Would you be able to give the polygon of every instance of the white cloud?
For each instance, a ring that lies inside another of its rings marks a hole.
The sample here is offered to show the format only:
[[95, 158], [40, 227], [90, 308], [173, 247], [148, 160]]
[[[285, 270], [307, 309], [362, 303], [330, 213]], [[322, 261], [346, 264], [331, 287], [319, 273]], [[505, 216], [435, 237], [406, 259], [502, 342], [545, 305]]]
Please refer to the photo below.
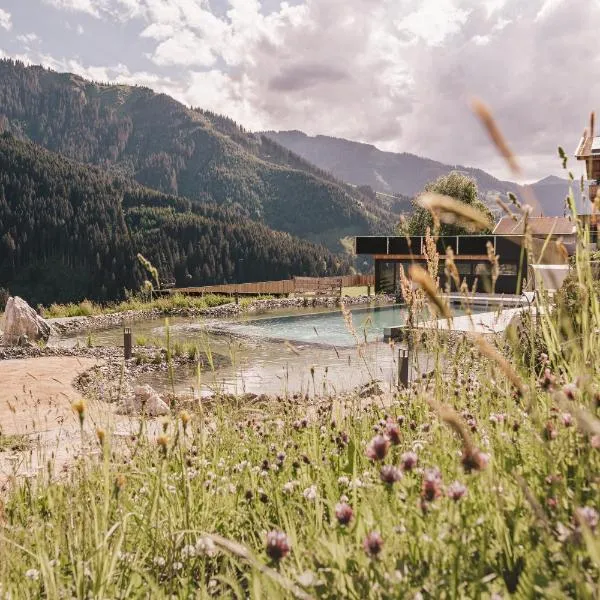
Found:
[[8, 12], [0, 8], [0, 28], [2, 28], [8, 31], [10, 31], [12, 27], [11, 14]]
[[16, 38], [19, 41], [27, 45], [28, 45], [35, 42], [39, 42], [41, 40], [40, 39], [37, 34], [33, 33], [17, 35]]
[[44, 0], [44, 2], [60, 10], [84, 12], [98, 18], [100, 17], [100, 12], [96, 6], [94, 0]]
[[396, 21], [396, 25], [400, 31], [406, 32], [419, 38], [432, 45], [440, 45], [446, 37], [458, 31], [468, 16], [468, 11], [457, 7], [452, 0], [424, 0], [417, 10]]
[[552, 14], [559, 6], [564, 0], [544, 0], [544, 1], [535, 18], [535, 22], [542, 20]]
[[158, 65], [163, 66], [174, 65], [193, 66], [211, 66], [216, 62], [216, 57], [211, 47], [206, 41], [199, 37], [189, 30], [185, 30], [176, 35], [165, 40], [160, 43], [152, 56], [152, 60]]
[[[502, 172], [501, 164], [467, 105], [474, 94], [489, 102], [516, 151], [522, 155], [531, 175], [544, 175], [559, 143], [570, 148], [600, 93], [600, 83], [593, 78], [600, 61], [589, 49], [595, 47], [600, 23], [600, 0], [410, 0], [290, 0], [267, 12], [264, 0], [41, 0], [60, 9], [79, 12], [100, 19], [86, 30], [87, 35], [102, 35], [102, 43], [112, 44], [112, 30], [126, 22], [127, 50], [113, 67], [102, 66], [103, 56], [94, 56], [82, 40], [73, 42], [82, 48], [61, 61], [27, 52], [39, 62], [99, 80], [148, 85], [188, 103], [225, 113], [251, 128], [296, 129], [370, 142], [388, 150], [413, 152], [452, 163], [473, 164]], [[44, 29], [35, 28], [47, 44]]]
[[144, 0], [43, 0], [46, 4], [50, 5], [59, 10], [85, 13], [99, 19], [104, 18], [112, 18], [124, 21], [142, 15], [142, 8]]

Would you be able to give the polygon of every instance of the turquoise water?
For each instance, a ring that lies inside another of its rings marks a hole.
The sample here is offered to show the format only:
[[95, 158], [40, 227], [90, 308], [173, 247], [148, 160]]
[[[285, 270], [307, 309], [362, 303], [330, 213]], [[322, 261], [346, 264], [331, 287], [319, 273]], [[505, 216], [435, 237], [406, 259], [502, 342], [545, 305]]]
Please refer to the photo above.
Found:
[[[385, 389], [393, 389], [397, 376], [397, 348], [383, 341], [383, 327], [402, 325], [406, 321], [407, 309], [397, 306], [359, 307], [350, 310], [357, 339], [349, 331], [340, 310], [305, 308], [262, 317], [246, 315], [241, 318], [212, 322], [199, 318], [174, 318], [169, 320], [170, 340], [197, 343], [204, 351], [208, 346], [212, 352], [229, 358], [232, 363], [213, 372], [204, 371], [200, 382], [194, 368], [178, 368], [174, 374], [176, 392], [192, 392], [197, 395], [209, 394], [217, 390], [239, 393], [246, 392], [280, 394], [294, 393], [309, 394], [349, 391], [373, 379], [379, 380]], [[140, 336], [150, 339], [167, 337], [164, 319], [136, 322], [131, 325], [135, 340]], [[139, 383], [147, 383], [160, 390], [171, 391], [173, 383], [171, 376], [161, 372], [150, 372], [140, 377]], [[92, 339], [93, 345], [109, 345], [122, 344], [123, 335], [122, 328], [117, 328], [93, 333]], [[87, 343], [87, 334], [61, 341], [69, 345]], [[366, 337], [368, 344], [357, 346], [356, 339], [364, 343]], [[454, 314], [458, 316], [462, 312], [454, 307]]]
[[351, 332], [349, 326], [340, 310], [328, 312], [298, 315], [261, 318], [239, 323], [232, 323], [229, 329], [233, 334], [237, 333], [246, 336], [299, 343], [323, 344], [344, 347], [356, 344], [357, 340], [362, 343], [366, 342], [382, 341], [384, 327], [404, 325], [407, 313], [406, 309], [395, 305], [382, 307], [356, 308], [350, 310], [355, 336]]

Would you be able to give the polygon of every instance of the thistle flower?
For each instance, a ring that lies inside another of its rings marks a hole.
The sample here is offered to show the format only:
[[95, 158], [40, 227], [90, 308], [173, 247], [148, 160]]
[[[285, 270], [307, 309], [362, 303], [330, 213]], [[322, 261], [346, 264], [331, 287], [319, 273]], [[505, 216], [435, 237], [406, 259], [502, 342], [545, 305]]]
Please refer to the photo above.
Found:
[[447, 489], [447, 496], [456, 502], [466, 495], [467, 489], [465, 485], [455, 480]]
[[405, 453], [401, 456], [401, 465], [402, 469], [406, 472], [411, 471], [417, 466], [418, 460], [418, 455], [414, 452], [410, 451]]
[[120, 473], [116, 475], [114, 484], [114, 488], [115, 496], [118, 496], [120, 492], [123, 488], [125, 486], [126, 480], [125, 476]]
[[105, 439], [105, 432], [102, 428], [97, 428], [96, 431], [97, 438], [101, 447], [105, 446], [104, 445]]
[[398, 481], [402, 478], [402, 471], [398, 468], [392, 465], [386, 465], [381, 468], [380, 473], [380, 477], [381, 481], [388, 485], [392, 485]]
[[562, 391], [566, 397], [570, 400], [574, 400], [578, 391], [576, 384], [572, 383], [568, 383], [563, 386]]
[[340, 525], [346, 525], [350, 522], [353, 517], [353, 510], [350, 505], [345, 502], [339, 502], [335, 507], [335, 515]]
[[379, 533], [380, 532], [373, 531], [368, 534], [363, 542], [363, 546], [366, 553], [371, 557], [377, 557], [381, 553], [383, 546], [383, 539]]
[[441, 495], [441, 486], [442, 482], [441, 475], [438, 469], [427, 469], [425, 472], [422, 485], [421, 495], [424, 501], [428, 502], [432, 502]]
[[210, 537], [204, 536], [197, 539], [195, 546], [195, 551], [198, 556], [206, 556], [211, 557], [217, 554], [217, 548], [213, 541]]
[[163, 456], [166, 456], [167, 450], [168, 448], [169, 438], [168, 436], [163, 434], [163, 435], [158, 436], [157, 441], [157, 445], [158, 445], [161, 452], [162, 452]]
[[556, 384], [556, 377], [549, 368], [545, 368], [543, 373], [539, 381], [541, 388], [547, 391], [553, 389]]
[[468, 447], [463, 450], [461, 462], [465, 472], [469, 473], [474, 470], [478, 471], [483, 470], [487, 467], [489, 460], [489, 455], [482, 452], [477, 448], [472, 448]]
[[189, 413], [188, 412], [184, 410], [185, 411], [181, 411], [180, 416], [184, 431], [185, 432], [187, 431], [187, 427], [191, 419], [191, 417]]
[[366, 451], [366, 456], [371, 460], [383, 460], [386, 456], [388, 452], [390, 445], [390, 441], [381, 435], [377, 435], [371, 440], [367, 446]]
[[289, 481], [282, 486], [282, 489], [283, 493], [288, 495], [293, 493], [294, 490], [297, 484], [297, 481], [293, 480]]
[[543, 431], [543, 435], [546, 440], [549, 441], [556, 439], [558, 435], [558, 433], [555, 428], [554, 424], [550, 421], [548, 421], [545, 426]]
[[562, 422], [565, 427], [571, 427], [573, 424], [573, 418], [571, 414], [569, 413], [563, 413], [561, 417]]
[[386, 424], [385, 432], [386, 436], [390, 441], [394, 445], [399, 445], [401, 442], [401, 433], [398, 424], [388, 421]]
[[274, 530], [267, 533], [266, 544], [266, 553], [273, 561], [278, 561], [287, 556], [290, 552], [291, 546], [287, 536], [284, 532]]

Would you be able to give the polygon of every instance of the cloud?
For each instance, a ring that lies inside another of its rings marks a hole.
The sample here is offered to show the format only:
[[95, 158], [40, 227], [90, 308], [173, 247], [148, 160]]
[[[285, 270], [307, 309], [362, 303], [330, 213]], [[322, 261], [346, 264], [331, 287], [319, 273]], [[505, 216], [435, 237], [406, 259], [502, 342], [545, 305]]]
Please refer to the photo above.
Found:
[[8, 12], [0, 8], [0, 28], [2, 28], [6, 30], [6, 31], [10, 31], [12, 27], [11, 14]]
[[78, 12], [83, 12], [98, 18], [101, 16], [100, 11], [96, 6], [95, 0], [44, 0], [45, 3], [50, 5], [57, 9], [62, 10]]
[[85, 13], [98, 19], [110, 18], [123, 21], [142, 15], [143, 0], [43, 0], [43, 2], [59, 10]]
[[328, 85], [335, 85], [341, 81], [351, 78], [349, 73], [323, 64], [298, 64], [291, 65], [285, 70], [274, 76], [268, 83], [269, 89], [279, 91], [294, 91], [303, 90], [321, 84]]
[[170, 37], [160, 43], [153, 54], [152, 59], [154, 63], [160, 66], [178, 65], [181, 66], [211, 66], [216, 62], [216, 57], [210, 45], [204, 40], [198, 37], [191, 30], [186, 30]]
[[32, 43], [41, 41], [37, 34], [33, 33], [31, 33], [18, 35], [17, 34], [16, 39], [24, 44], [29, 45]]
[[[448, 162], [492, 168], [499, 175], [507, 175], [485, 134], [469, 110], [469, 99], [476, 95], [487, 101], [531, 177], [547, 175], [558, 144], [573, 147], [600, 90], [600, 83], [595, 76], [600, 60], [593, 52], [600, 24], [600, 0], [421, 0], [294, 0], [270, 2], [255, 0], [42, 0], [57, 9], [84, 14], [95, 19], [72, 55], [60, 60], [44, 57], [49, 64], [53, 59], [59, 70], [71, 70], [94, 79], [149, 85], [184, 102], [224, 113], [253, 129], [301, 129], [310, 134], [326, 134], [368, 142], [387, 150], [412, 152]], [[87, 41], [97, 34], [105, 45], [117, 38], [117, 31], [126, 32], [127, 50], [107, 67], [103, 57], [87, 51]], [[49, 53], [60, 56], [65, 50], [59, 45]]]

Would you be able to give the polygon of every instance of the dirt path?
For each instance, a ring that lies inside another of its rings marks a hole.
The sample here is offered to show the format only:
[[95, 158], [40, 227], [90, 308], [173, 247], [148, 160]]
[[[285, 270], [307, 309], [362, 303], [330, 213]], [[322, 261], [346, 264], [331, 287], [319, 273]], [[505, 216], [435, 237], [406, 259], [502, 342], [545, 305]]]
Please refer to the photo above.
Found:
[[98, 362], [94, 359], [71, 357], [45, 357], [37, 358], [0, 361], [0, 418], [1, 430], [4, 435], [25, 434], [41, 431], [76, 422], [70, 405], [81, 397], [70, 383], [80, 373], [88, 369]]
[[[71, 405], [82, 397], [70, 384], [77, 375], [98, 363], [98, 359], [70, 357], [44, 357], [38, 358], [0, 361], [0, 434], [5, 436], [25, 435], [29, 443], [29, 450], [22, 452], [0, 451], [0, 486], [13, 474], [35, 474], [39, 468], [46, 468], [47, 462], [52, 461], [55, 469], [59, 469], [80, 452], [81, 444], [79, 423]], [[113, 407], [96, 401], [88, 406], [85, 425], [87, 431], [93, 432], [97, 424], [103, 426], [113, 417]]]

